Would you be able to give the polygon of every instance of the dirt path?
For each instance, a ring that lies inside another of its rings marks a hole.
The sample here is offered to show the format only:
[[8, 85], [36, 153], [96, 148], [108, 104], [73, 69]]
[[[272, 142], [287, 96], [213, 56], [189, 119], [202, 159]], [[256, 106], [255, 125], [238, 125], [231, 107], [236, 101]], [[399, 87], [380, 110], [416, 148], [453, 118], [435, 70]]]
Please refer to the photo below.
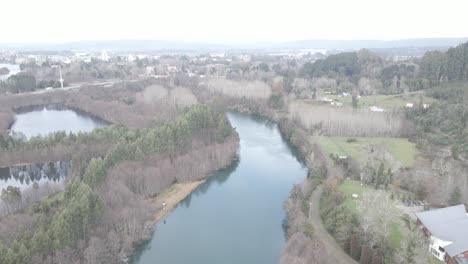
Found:
[[[177, 183], [173, 185], [166, 190], [162, 193], [150, 201], [160, 208], [155, 215], [155, 222], [157, 222], [173, 210], [180, 202], [194, 191], [198, 187], [206, 181], [202, 180], [200, 181]], [[163, 207], [163, 203], [165, 203], [164, 209]]]
[[311, 213], [310, 217], [314, 230], [314, 234], [318, 239], [325, 247], [330, 254], [336, 257], [340, 264], [359, 264], [353, 259], [345, 252], [342, 249], [336, 242], [334, 238], [330, 235], [323, 225], [322, 220], [320, 216], [319, 209], [320, 198], [322, 194], [322, 186], [318, 186], [311, 196]]

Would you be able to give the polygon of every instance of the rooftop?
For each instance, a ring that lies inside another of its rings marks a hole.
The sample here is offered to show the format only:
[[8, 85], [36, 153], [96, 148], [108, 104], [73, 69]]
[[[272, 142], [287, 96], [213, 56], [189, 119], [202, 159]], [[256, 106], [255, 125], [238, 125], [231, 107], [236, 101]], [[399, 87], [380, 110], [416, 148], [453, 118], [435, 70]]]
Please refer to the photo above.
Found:
[[422, 212], [415, 214], [422, 223], [431, 233], [436, 238], [446, 241], [451, 241], [453, 243], [445, 247], [448, 254], [452, 257], [464, 252], [468, 250], [468, 216], [464, 205], [460, 203], [460, 205]]

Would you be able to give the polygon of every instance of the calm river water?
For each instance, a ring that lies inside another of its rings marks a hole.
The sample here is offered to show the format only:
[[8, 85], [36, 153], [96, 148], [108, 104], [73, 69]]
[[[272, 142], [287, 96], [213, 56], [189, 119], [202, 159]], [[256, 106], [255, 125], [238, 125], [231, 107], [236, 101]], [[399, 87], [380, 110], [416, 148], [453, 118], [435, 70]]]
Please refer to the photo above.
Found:
[[216, 173], [182, 202], [163, 220], [156, 225], [152, 239], [140, 247], [133, 258], [133, 263], [144, 264], [156, 263], [167, 264], [251, 264], [271, 264], [278, 263], [285, 240], [285, 232], [283, 225], [286, 215], [282, 205], [288, 196], [293, 184], [300, 183], [307, 173], [305, 166], [298, 159], [294, 151], [281, 136], [276, 124], [257, 117], [230, 112], [227, 116], [240, 135], [240, 158], [229, 167]]

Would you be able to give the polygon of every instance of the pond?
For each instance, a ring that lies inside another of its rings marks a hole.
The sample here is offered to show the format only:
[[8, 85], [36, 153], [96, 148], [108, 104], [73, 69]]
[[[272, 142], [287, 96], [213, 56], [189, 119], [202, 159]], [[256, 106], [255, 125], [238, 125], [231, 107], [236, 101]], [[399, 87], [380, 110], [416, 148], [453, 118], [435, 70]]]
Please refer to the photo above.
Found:
[[57, 131], [63, 131], [75, 133], [80, 132], [89, 132], [96, 128], [102, 127], [108, 125], [108, 123], [104, 121], [81, 112], [76, 111], [57, 106], [40, 106], [38, 107], [31, 107], [20, 109], [16, 115], [16, 120], [11, 127], [12, 133], [22, 133], [28, 139], [34, 136], [40, 135], [44, 136]]
[[55, 161], [57, 162], [41, 163], [11, 166], [11, 167], [0, 168], [0, 190], [9, 186], [18, 187], [21, 191], [29, 189], [33, 187], [36, 182], [38, 187], [47, 183], [61, 183], [71, 172], [71, 161]]
[[132, 260], [133, 263], [144, 264], [154, 263], [177, 264], [187, 263], [202, 264], [268, 264], [279, 263], [281, 252], [285, 242], [285, 222], [286, 216], [283, 204], [294, 184], [300, 183], [307, 174], [307, 169], [297, 156], [294, 150], [282, 137], [276, 124], [258, 117], [229, 112], [228, 118], [239, 134], [240, 138], [239, 160], [234, 162], [231, 166], [216, 173], [184, 200], [163, 220], [156, 224], [152, 239], [139, 247]]
[[13, 212], [24, 207], [33, 202], [39, 201], [43, 198], [64, 190], [66, 178], [71, 174], [71, 161], [57, 161], [54, 162], [18, 165], [8, 167], [0, 168], [0, 193], [7, 190], [11, 187], [17, 188], [20, 192], [21, 199], [19, 206], [12, 210], [4, 200], [0, 200], [0, 217], [10, 212]]

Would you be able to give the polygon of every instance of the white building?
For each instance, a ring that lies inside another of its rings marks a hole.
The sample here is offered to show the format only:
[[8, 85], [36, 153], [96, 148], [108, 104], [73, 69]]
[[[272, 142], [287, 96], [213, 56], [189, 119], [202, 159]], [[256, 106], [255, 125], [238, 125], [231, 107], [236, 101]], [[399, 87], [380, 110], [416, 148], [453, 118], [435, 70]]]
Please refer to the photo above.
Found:
[[101, 60], [104, 61], [109, 61], [109, 56], [107, 52], [108, 51], [103, 50], [101, 53]]
[[440, 260], [450, 264], [464, 264], [468, 263], [468, 216], [464, 204], [424, 212], [416, 213], [418, 219], [417, 224], [426, 236], [430, 237], [430, 242], [429, 251]]

